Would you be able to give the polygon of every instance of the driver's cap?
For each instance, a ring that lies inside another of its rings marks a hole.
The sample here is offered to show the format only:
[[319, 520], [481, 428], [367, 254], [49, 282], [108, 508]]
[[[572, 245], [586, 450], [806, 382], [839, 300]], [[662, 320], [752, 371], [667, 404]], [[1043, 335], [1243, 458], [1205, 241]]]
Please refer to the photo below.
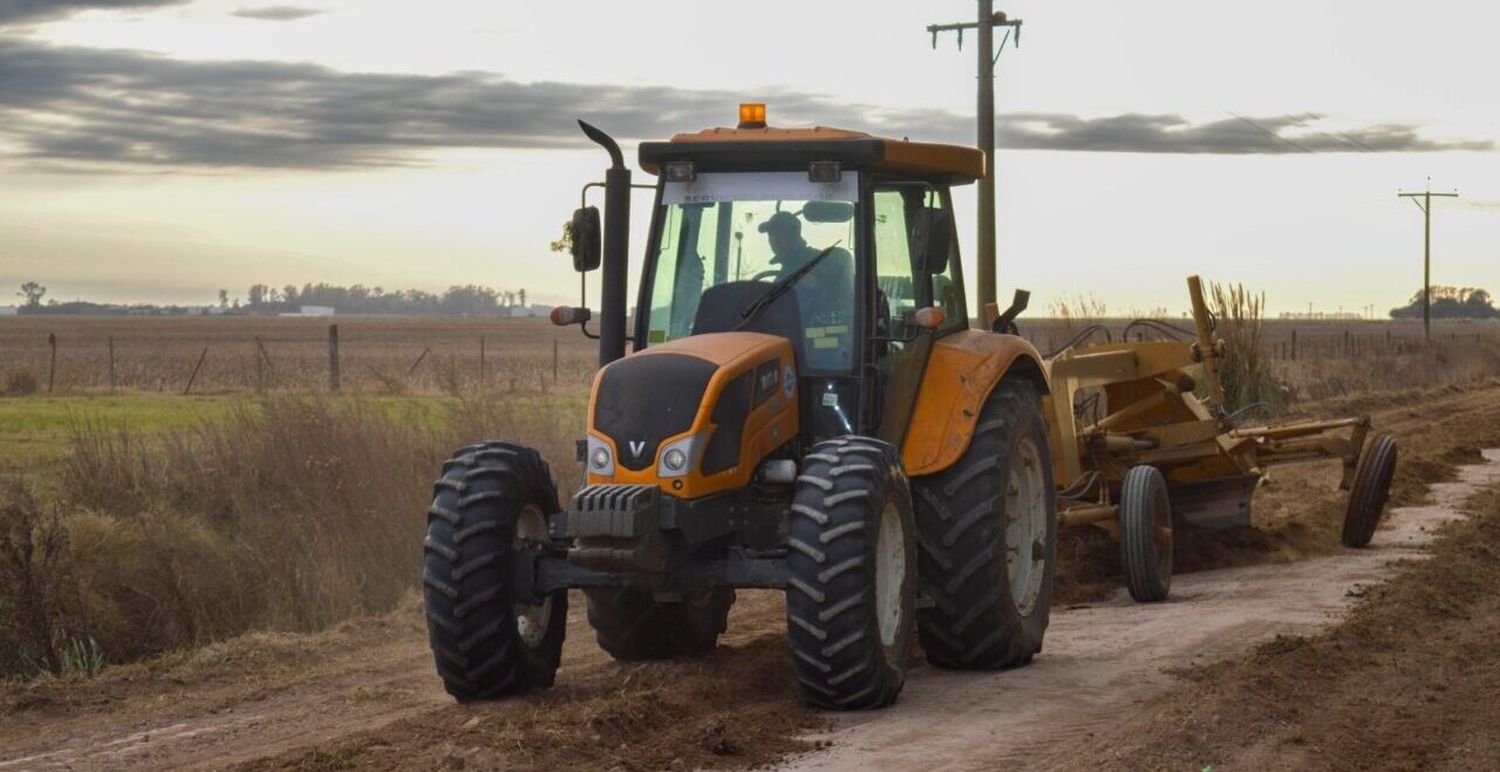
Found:
[[777, 232], [789, 232], [800, 235], [801, 221], [792, 213], [783, 211], [778, 211], [758, 226], [757, 230], [762, 233]]

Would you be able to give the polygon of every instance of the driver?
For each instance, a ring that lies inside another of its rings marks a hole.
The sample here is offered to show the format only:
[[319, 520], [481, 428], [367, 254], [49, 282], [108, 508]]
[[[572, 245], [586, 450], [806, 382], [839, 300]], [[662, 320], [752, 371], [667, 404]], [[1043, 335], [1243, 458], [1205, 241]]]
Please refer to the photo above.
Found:
[[[841, 247], [835, 247], [817, 266], [799, 280], [797, 288], [798, 296], [802, 298], [804, 308], [815, 309], [820, 317], [831, 312], [848, 313], [853, 309], [847, 308], [853, 297], [853, 260], [849, 252]], [[757, 227], [759, 231], [766, 234], [773, 254], [770, 262], [778, 267], [777, 280], [786, 277], [817, 257], [821, 250], [808, 245], [801, 235], [801, 221], [791, 212], [778, 211]]]

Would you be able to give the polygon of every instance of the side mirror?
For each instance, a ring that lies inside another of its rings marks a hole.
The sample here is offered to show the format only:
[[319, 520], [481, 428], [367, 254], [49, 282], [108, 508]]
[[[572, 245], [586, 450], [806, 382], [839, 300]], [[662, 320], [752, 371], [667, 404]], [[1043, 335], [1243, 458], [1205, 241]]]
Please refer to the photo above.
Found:
[[582, 273], [597, 269], [601, 263], [601, 231], [599, 211], [597, 207], [587, 206], [575, 210], [569, 226], [571, 245], [570, 249], [573, 260], [575, 271]]
[[852, 204], [834, 201], [809, 201], [804, 206], [801, 212], [802, 217], [809, 222], [828, 223], [846, 223], [852, 221], [854, 214], [854, 208]]
[[913, 260], [922, 260], [922, 266], [925, 272], [935, 275], [944, 273], [948, 266], [948, 261], [951, 253], [953, 232], [951, 211], [946, 209], [924, 208], [919, 210], [914, 221], [912, 230]]

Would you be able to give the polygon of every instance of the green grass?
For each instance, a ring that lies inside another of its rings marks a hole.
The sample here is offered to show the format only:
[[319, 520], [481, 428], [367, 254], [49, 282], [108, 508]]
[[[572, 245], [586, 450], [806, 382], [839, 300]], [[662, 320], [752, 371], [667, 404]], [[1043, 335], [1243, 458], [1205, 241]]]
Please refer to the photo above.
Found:
[[[0, 399], [0, 469], [43, 474], [65, 453], [71, 429], [87, 423], [112, 431], [122, 431], [138, 438], [162, 432], [193, 427], [207, 421], [223, 420], [238, 406], [255, 405], [260, 398], [249, 394], [205, 395], [188, 396], [151, 393], [110, 396], [16, 397]], [[349, 397], [379, 406], [393, 416], [419, 424], [433, 424], [461, 401], [453, 396], [411, 396]], [[544, 403], [575, 407], [581, 416], [588, 398], [581, 392], [546, 396], [519, 396], [503, 398], [504, 402], [519, 410]]]
[[28, 471], [43, 471], [65, 452], [72, 427], [88, 422], [138, 435], [192, 426], [204, 420], [214, 420], [227, 415], [234, 405], [248, 399], [241, 396], [187, 396], [150, 394], [121, 396], [20, 397], [0, 399], [0, 467]]

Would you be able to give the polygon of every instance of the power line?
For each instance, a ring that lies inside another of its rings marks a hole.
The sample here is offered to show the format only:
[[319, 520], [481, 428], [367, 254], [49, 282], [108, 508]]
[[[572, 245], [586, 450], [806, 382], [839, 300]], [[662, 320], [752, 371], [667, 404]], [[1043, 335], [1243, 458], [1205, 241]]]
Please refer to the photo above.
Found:
[[1287, 144], [1303, 152], [1314, 153], [1312, 149], [1291, 140], [1281, 135], [1277, 132], [1266, 128], [1245, 116], [1239, 114], [1232, 111], [1228, 111], [1230, 114], [1254, 128], [1271, 137]]

